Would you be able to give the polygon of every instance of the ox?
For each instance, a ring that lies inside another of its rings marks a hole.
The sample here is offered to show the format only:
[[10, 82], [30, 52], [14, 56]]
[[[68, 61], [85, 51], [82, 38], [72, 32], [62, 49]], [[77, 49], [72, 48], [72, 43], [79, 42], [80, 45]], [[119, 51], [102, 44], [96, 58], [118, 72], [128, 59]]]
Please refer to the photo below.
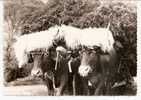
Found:
[[[45, 31], [37, 32], [33, 34], [29, 34], [18, 37], [16, 42], [14, 44], [14, 48], [16, 59], [17, 59], [19, 68], [30, 62], [34, 62], [33, 68], [31, 72], [31, 74], [35, 76], [42, 77], [44, 81], [47, 86], [49, 95], [53, 95], [54, 90], [56, 91], [55, 95], [61, 95], [63, 92], [65, 87], [68, 80], [68, 76], [67, 71], [68, 73], [68, 67], [66, 67], [67, 65], [66, 60], [61, 57], [60, 60], [59, 59], [55, 65], [57, 55], [55, 50], [52, 48], [54, 41], [54, 37], [58, 34], [58, 30], [60, 26], [55, 26]], [[58, 63], [58, 67], [55, 71], [55, 67]], [[62, 67], [59, 67], [60, 66]]]
[[[62, 95], [67, 85], [68, 81], [68, 71], [67, 62], [64, 58], [60, 56], [58, 58], [60, 59], [57, 59], [57, 55], [55, 50], [53, 49], [51, 49], [47, 51], [41, 50], [35, 50], [30, 52], [31, 56], [30, 59], [33, 59], [34, 63], [33, 68], [31, 72], [31, 74], [32, 76], [41, 77], [46, 85], [48, 89], [48, 95]], [[56, 65], [56, 64], [58, 64], [57, 68]], [[56, 51], [59, 52], [59, 51], [60, 50]]]
[[[107, 28], [89, 28], [81, 29], [69, 26], [62, 25], [59, 30], [59, 32], [56, 36], [55, 38], [58, 39], [64, 39], [65, 43], [66, 43], [66, 47], [70, 48], [73, 50], [77, 49], [79, 46], [86, 47], [92, 47], [94, 46], [99, 47], [95, 52], [94, 48], [93, 50], [83, 49], [82, 47], [82, 51], [84, 52], [80, 52], [80, 56], [79, 54], [80, 60], [80, 64], [81, 64], [78, 71], [81, 76], [85, 78], [83, 78], [84, 81], [82, 82], [84, 86], [83, 87], [84, 93], [89, 94], [88, 83], [92, 83], [92, 81], [96, 80], [98, 81], [93, 83], [99, 84], [96, 86], [95, 94], [94, 92], [95, 95], [100, 95], [101, 89], [106, 85], [104, 85], [107, 81], [108, 79], [109, 81], [108, 76], [110, 76], [112, 71], [110, 70], [114, 70], [114, 64], [116, 56], [116, 53], [113, 47], [115, 41], [111, 32], [109, 29], [109, 24]], [[86, 77], [88, 76], [91, 77], [91, 78]], [[108, 87], [107, 85], [107, 89], [110, 89]], [[91, 75], [89, 74], [90, 72], [91, 74]], [[107, 91], [109, 90], [105, 90]], [[97, 71], [94, 71], [95, 70]]]
[[[48, 67], [43, 68], [43, 66], [52, 66], [51, 70], [52, 69], [56, 69], [56, 66], [60, 64], [58, 63], [59, 61], [62, 66], [68, 66], [68, 60], [67, 59], [59, 58], [61, 60], [57, 61], [58, 55], [54, 50], [50, 50], [49, 55], [47, 52], [47, 56], [44, 56], [44, 54], [36, 55], [36, 54], [31, 51], [33, 51], [40, 48], [46, 48], [48, 51], [53, 44], [55, 40], [62, 40], [62, 38], [65, 42], [66, 47], [73, 50], [77, 48], [81, 45], [88, 46], [93, 46], [95, 45], [100, 47], [103, 52], [107, 52], [111, 51], [114, 41], [112, 34], [108, 29], [109, 28], [93, 28], [81, 29], [70, 26], [63, 25], [61, 26], [57, 26], [53, 27], [46, 31], [39, 32], [32, 34], [25, 35], [20, 37], [17, 41], [14, 46], [15, 53], [20, 67], [27, 63], [28, 61], [28, 57], [27, 55], [31, 53], [31, 54], [35, 55], [35, 57], [31, 56], [30, 58], [33, 58], [34, 62], [34, 66], [33, 70], [38, 68], [37, 67], [41, 68], [40, 69], [40, 71], [31, 71], [34, 73], [39, 75], [36, 76], [42, 76], [42, 74], [43, 72], [44, 76], [43, 74], [44, 77], [48, 77], [51, 82], [48, 83], [48, 84], [56, 83], [56, 86], [52, 86], [56, 88], [57, 84], [58, 83], [60, 87], [62, 85], [59, 83], [55, 80], [59, 79], [62, 84], [63, 84], [58, 91], [57, 94], [61, 94], [65, 86], [64, 83], [67, 82], [60, 79], [63, 79], [68, 80], [68, 79], [63, 78], [67, 76], [68, 67], [63, 67], [57, 68], [56, 74], [53, 73], [53, 71], [49, 71]], [[69, 62], [70, 66], [72, 64], [73, 66], [73, 62], [69, 60], [70, 64]], [[45, 63], [46, 60], [48, 60], [49, 64]], [[52, 79], [52, 78], [51, 77], [55, 78], [57, 79], [50, 80]], [[57, 74], [57, 70], [60, 74], [59, 75]], [[51, 55], [54, 54], [54, 53], [57, 55]], [[82, 57], [83, 59], [83, 55], [81, 55]], [[78, 62], [76, 61], [78, 60], [74, 61], [74, 62]], [[59, 77], [59, 78], [57, 78], [56, 77], [56, 76]], [[53, 51], [55, 52], [53, 53], [52, 53]], [[47, 82], [48, 80], [48, 79], [46, 80]], [[54, 82], [54, 80], [56, 81], [56, 82]], [[56, 64], [54, 63], [57, 62]], [[77, 65], [76, 68], [77, 70]], [[81, 35], [81, 39], [80, 37]]]
[[[70, 91], [71, 90], [73, 90], [72, 93], [74, 95], [84, 95], [84, 92], [82, 91], [84, 91], [82, 82], [84, 81], [82, 79], [78, 72], [78, 68], [80, 65], [80, 61], [79, 50], [77, 49], [74, 50], [73, 51], [72, 49], [70, 54], [67, 54], [68, 63], [69, 71], [69, 77], [70, 75], [69, 80], [70, 80], [69, 83], [69, 87], [71, 87]], [[70, 50], [69, 51], [70, 53]]]
[[69, 94], [78, 95], [82, 94], [81, 88], [83, 88], [81, 84], [80, 84], [81, 79], [79, 76], [78, 72], [78, 68], [80, 64], [80, 59], [81, 58], [77, 57], [76, 52], [74, 53], [75, 52], [68, 53], [64, 47], [60, 46], [59, 45], [56, 49], [56, 52], [54, 48], [52, 48], [47, 51], [42, 49], [43, 50], [38, 49], [30, 52], [30, 61], [34, 61], [33, 70], [32, 68], [31, 75], [37, 77], [41, 77], [47, 86], [48, 90], [48, 95], [62, 95], [65, 89], [68, 87], [68, 90]]
[[82, 77], [84, 77], [84, 80], [86, 84], [84, 84], [87, 92], [89, 95], [90, 93], [88, 85], [91, 85], [93, 87], [94, 91], [94, 95], [109, 95], [110, 91], [111, 90], [109, 90], [111, 86], [109, 85], [111, 84], [110, 81], [111, 81], [113, 76], [114, 76], [116, 60], [117, 56], [116, 58], [116, 53], [114, 48], [112, 49], [111, 50], [109, 53], [105, 53], [101, 51], [100, 47], [88, 48], [87, 47], [83, 49], [80, 54], [81, 58], [81, 63], [79, 67], [79, 72]]
[[65, 89], [68, 88], [68, 93], [72, 95], [82, 95], [84, 94], [83, 91], [82, 79], [78, 73], [78, 68], [80, 64], [80, 58], [78, 52], [78, 50], [71, 50], [66, 51], [66, 50], [63, 46], [59, 46], [56, 48], [56, 52], [54, 48], [47, 51], [42, 49], [43, 50], [38, 49], [30, 52], [30, 59], [28, 60], [33, 61], [34, 59], [34, 63], [33, 68], [31, 72], [31, 75], [37, 77], [42, 77], [43, 79], [43, 80], [47, 86], [49, 91], [49, 95], [62, 95]]

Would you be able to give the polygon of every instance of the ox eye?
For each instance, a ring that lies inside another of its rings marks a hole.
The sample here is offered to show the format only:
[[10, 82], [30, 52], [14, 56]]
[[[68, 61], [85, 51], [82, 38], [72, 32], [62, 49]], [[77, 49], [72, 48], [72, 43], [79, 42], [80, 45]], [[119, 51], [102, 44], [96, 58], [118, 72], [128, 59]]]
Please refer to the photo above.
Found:
[[96, 53], [96, 51], [94, 50], [92, 50], [92, 53]]
[[44, 56], [48, 56], [50, 54], [48, 53], [44, 53]]
[[31, 54], [31, 57], [34, 58], [36, 56], [33, 54]]
[[79, 50], [79, 54], [82, 54], [84, 52], [80, 51]]
[[91, 50], [87, 53], [90, 54], [95, 54], [97, 52], [95, 50]]
[[92, 54], [92, 51], [89, 51], [88, 54]]

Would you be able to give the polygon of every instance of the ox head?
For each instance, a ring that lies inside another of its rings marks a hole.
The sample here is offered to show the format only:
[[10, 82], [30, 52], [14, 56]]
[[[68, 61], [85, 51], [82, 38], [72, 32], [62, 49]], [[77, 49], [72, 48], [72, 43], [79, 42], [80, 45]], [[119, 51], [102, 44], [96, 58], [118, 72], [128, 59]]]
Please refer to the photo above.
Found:
[[81, 63], [79, 67], [79, 70], [78, 71], [80, 75], [84, 77], [88, 76], [88, 74], [95, 70], [96, 70], [99, 59], [99, 54], [101, 51], [99, 47], [93, 46], [95, 47], [89, 47], [91, 48], [87, 47], [85, 47], [81, 50], [80, 54], [81, 58], [80, 64]]
[[40, 49], [42, 50], [35, 50], [30, 52], [30, 57], [29, 61], [33, 61], [33, 67], [31, 71], [31, 75], [34, 76], [39, 77], [43, 76], [43, 75], [47, 70], [51, 70], [54, 68], [52, 68], [54, 65], [54, 63], [53, 59], [55, 59], [55, 55], [56, 57], [55, 52], [54, 50], [50, 51], [51, 50], [46, 50]]
[[[44, 75], [47, 71], [47, 73], [52, 73], [55, 69], [56, 65], [55, 62], [57, 62], [57, 63], [62, 60], [62, 55], [65, 55], [66, 51], [65, 48], [64, 48], [60, 46], [55, 49], [54, 47], [50, 49], [46, 50], [43, 50], [45, 49], [31, 51], [30, 54], [29, 59], [30, 57], [29, 62], [32, 62], [33, 60], [33, 67], [31, 73], [32, 76], [40, 77]], [[58, 55], [59, 53], [59, 57]], [[50, 76], [49, 74], [48, 76]]]

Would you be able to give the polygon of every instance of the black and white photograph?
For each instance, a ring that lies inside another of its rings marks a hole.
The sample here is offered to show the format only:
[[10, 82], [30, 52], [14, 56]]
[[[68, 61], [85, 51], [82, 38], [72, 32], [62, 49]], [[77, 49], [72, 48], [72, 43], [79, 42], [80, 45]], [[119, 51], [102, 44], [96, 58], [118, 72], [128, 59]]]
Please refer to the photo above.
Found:
[[136, 96], [138, 88], [137, 79], [137, 15], [137, 4], [136, 0], [3, 0], [3, 5], [3, 40], [2, 44], [3, 58], [3, 79], [3, 95], [8, 96]]

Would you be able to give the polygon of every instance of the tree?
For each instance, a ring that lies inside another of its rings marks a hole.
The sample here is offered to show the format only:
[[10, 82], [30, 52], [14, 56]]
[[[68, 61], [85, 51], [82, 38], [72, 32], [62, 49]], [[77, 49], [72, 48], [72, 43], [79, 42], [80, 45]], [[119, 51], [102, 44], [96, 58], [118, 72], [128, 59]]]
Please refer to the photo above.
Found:
[[40, 9], [44, 4], [42, 2], [34, 0], [7, 0], [5, 1], [4, 2], [4, 32], [5, 30], [4, 37], [4, 60], [3, 58], [4, 62], [4, 77], [6, 81], [11, 81], [17, 78], [19, 69], [18, 68], [17, 64], [13, 50], [12, 46], [14, 41], [14, 37], [21, 34], [20, 29], [23, 22], [24, 24], [23, 19], [27, 17], [24, 16], [28, 16], [29, 13], [35, 10]]

